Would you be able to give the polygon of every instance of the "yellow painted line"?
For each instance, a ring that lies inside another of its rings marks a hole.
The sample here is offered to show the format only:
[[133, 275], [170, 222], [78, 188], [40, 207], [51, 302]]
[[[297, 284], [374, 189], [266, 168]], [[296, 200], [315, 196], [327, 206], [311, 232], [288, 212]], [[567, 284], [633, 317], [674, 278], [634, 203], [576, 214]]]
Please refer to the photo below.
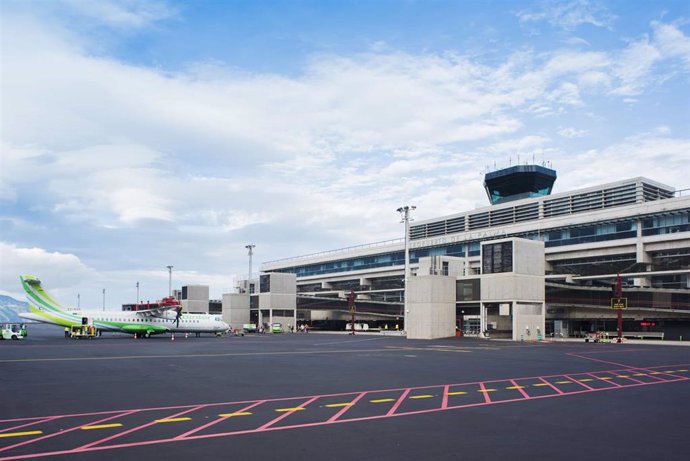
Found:
[[465, 391], [458, 391], [456, 392], [450, 392], [446, 395], [464, 395], [468, 393]]
[[531, 386], [538, 387], [548, 386], [550, 384], [542, 383], [536, 383]]
[[245, 416], [252, 415], [252, 413], [250, 412], [237, 412], [233, 413], [231, 413], [219, 414], [218, 416], [222, 417], [226, 417]]
[[479, 389], [476, 391], [484, 393], [492, 392], [494, 392], [497, 390], [495, 389]]
[[688, 372], [688, 371], [687, 369], [683, 369], [681, 370], [677, 370], [677, 372]]
[[38, 430], [34, 431], [17, 432], [11, 433], [0, 433], [0, 438], [11, 437], [15, 437], [33, 435], [38, 435], [43, 433], [42, 431]]
[[627, 378], [630, 376], [628, 375], [617, 375], [618, 378]]
[[604, 380], [610, 380], [614, 378], [610, 377], [600, 377], [597, 379]]
[[563, 380], [561, 381], [557, 381], [554, 383], [559, 384], [569, 384], [573, 382], [571, 381], [567, 381]]
[[94, 425], [88, 426], [83, 426], [79, 429], [86, 430], [104, 429], [109, 428], [120, 427], [123, 425], [120, 423], [113, 423], [111, 424]]
[[305, 410], [305, 408], [303, 407], [289, 407], [291, 408], [287, 408], [277, 409], [274, 411], [278, 412], [282, 412], [297, 411]]
[[591, 378], [583, 378], [585, 379], [581, 379], [578, 381], [583, 382], [589, 382], [594, 380]]
[[666, 371], [663, 373], [673, 373], [676, 371], [672, 370], [668, 370], [670, 371]]
[[649, 374], [654, 375], [662, 374], [662, 372], [656, 371]]
[[187, 421], [192, 419], [189, 417], [179, 417], [177, 418], [167, 418], [155, 420], [156, 423], [168, 423], [172, 422]]
[[526, 387], [527, 386], [521, 386], [517, 385], [519, 386], [514, 386], [506, 387], [506, 389], [511, 390], [522, 389]]
[[644, 376], [647, 374], [645, 373], [635, 373], [637, 374], [633, 374], [633, 376]]
[[328, 404], [324, 406], [328, 408], [342, 407], [354, 405], [350, 402], [346, 402], [348, 403], [342, 403]]
[[395, 401], [395, 399], [391, 398], [386, 398], [384, 399], [370, 400], [371, 403], [381, 403]]
[[411, 399], [419, 399], [432, 398], [435, 396], [431, 395], [414, 395], [416, 396], [412, 396], [408, 397]]

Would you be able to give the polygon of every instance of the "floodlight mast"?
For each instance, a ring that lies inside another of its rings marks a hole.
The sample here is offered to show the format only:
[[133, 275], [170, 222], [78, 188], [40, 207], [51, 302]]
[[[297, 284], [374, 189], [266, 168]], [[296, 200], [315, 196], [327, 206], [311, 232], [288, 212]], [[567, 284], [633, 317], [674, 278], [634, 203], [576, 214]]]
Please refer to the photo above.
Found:
[[397, 209], [401, 216], [401, 220], [400, 222], [405, 224], [404, 234], [405, 256], [404, 279], [403, 278], [404, 286], [404, 293], [403, 308], [404, 312], [403, 325], [403, 330], [406, 334], [408, 326], [408, 292], [407, 292], [409, 276], [410, 276], [409, 269], [409, 223], [411, 219], [410, 212], [416, 209], [416, 206], [405, 205]]
[[254, 249], [256, 245], [254, 244], [249, 244], [244, 247], [248, 250], [249, 262], [249, 266], [247, 284], [247, 293], [251, 295], [250, 284], [251, 277], [252, 271], [252, 263], [253, 249]]
[[[251, 304], [251, 285], [252, 263], [253, 249], [255, 248], [256, 244], [249, 244], [244, 246], [248, 250], [249, 262], [248, 276], [246, 286], [246, 292]], [[256, 327], [258, 333], [261, 323], [261, 310], [260, 307], [257, 311], [257, 322]]]
[[167, 267], [169, 274], [169, 297], [172, 297], [172, 270], [174, 266], [170, 265], [169, 265], [165, 267]]

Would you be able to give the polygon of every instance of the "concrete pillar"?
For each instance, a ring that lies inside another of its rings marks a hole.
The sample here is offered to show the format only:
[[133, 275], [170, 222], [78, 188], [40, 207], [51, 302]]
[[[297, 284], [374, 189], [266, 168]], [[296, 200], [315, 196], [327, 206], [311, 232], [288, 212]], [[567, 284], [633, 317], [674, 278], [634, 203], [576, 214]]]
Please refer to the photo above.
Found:
[[[652, 259], [648, 252], [646, 252], [642, 240], [642, 223], [640, 219], [636, 223], [637, 238], [636, 245], [636, 262], [645, 264], [645, 271], [651, 271], [652, 267]], [[632, 284], [636, 287], [651, 287], [651, 277], [645, 277], [635, 277]]]

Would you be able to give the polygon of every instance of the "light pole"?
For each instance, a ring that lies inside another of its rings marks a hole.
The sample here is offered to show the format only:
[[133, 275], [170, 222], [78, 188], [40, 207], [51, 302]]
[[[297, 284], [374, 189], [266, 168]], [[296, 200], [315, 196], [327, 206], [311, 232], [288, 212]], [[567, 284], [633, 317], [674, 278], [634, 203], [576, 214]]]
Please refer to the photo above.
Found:
[[103, 301], [103, 311], [105, 311], [105, 299], [106, 289], [104, 288], [102, 289]]
[[409, 274], [409, 232], [410, 212], [416, 209], [416, 206], [406, 205], [397, 209], [401, 216], [401, 223], [405, 223], [405, 236], [404, 238], [405, 254], [404, 283], [404, 302], [403, 306], [404, 312], [404, 318], [403, 331], [407, 332], [408, 324], [408, 293], [407, 293]]
[[253, 249], [257, 246], [253, 244], [249, 244], [244, 247], [248, 249], [249, 263], [249, 269], [247, 283], [247, 293], [251, 295], [250, 287], [250, 283], [252, 272], [252, 263]]
[[77, 296], [78, 302], [78, 309], [80, 309], [80, 296], [79, 292]]
[[170, 265], [169, 265], [165, 267], [167, 267], [169, 274], [169, 297], [172, 297], [172, 270], [174, 266]]
[[136, 300], [136, 304], [139, 304], [139, 292], [140, 284], [137, 280], [136, 285], [137, 293]]
[[[249, 244], [244, 246], [248, 251], [249, 261], [249, 265], [247, 282], [246, 289], [249, 301], [249, 305], [251, 306], [251, 288], [250, 290], [251, 285], [252, 263], [253, 249], [255, 248], [255, 244]], [[258, 332], [260, 331], [261, 319], [261, 310], [259, 306], [257, 310], [257, 322], [256, 327]]]

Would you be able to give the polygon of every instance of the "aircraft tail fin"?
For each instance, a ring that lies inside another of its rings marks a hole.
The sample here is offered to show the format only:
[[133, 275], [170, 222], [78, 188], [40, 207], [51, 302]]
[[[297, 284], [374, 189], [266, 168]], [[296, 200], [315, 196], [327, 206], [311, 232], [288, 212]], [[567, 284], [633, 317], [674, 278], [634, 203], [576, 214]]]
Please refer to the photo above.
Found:
[[55, 313], [60, 313], [65, 309], [62, 305], [51, 297], [43, 288], [40, 281], [37, 277], [29, 275], [20, 276], [21, 282], [29, 303], [30, 309], [33, 313], [36, 310], [43, 311], [47, 311]]

